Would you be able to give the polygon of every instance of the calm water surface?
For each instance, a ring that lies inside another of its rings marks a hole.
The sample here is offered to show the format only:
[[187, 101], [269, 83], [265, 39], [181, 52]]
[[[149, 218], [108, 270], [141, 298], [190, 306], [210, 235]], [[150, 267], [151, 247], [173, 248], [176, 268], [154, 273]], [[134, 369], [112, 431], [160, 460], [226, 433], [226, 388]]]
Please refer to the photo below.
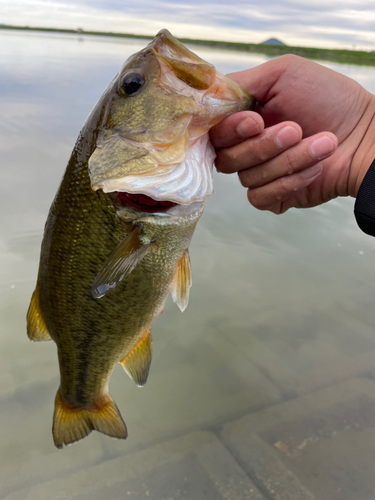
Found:
[[[153, 324], [154, 354], [149, 381], [141, 391], [118, 367], [112, 375], [110, 389], [130, 430], [128, 441], [117, 441], [96, 433], [61, 452], [54, 448], [51, 431], [54, 398], [59, 382], [55, 343], [30, 343], [26, 337], [25, 315], [36, 280], [41, 239], [46, 216], [79, 131], [92, 107], [126, 58], [146, 45], [146, 41], [9, 32], [0, 32], [0, 147], [2, 163], [0, 175], [0, 331], [0, 497], [9, 499], [96, 498], [204, 499], [267, 498], [371, 499], [375, 487], [357, 466], [360, 455], [371, 470], [375, 455], [367, 446], [375, 442], [371, 420], [358, 431], [353, 422], [319, 436], [311, 429], [311, 421], [335, 422], [347, 411], [355, 421], [366, 420], [374, 402], [373, 375], [375, 368], [375, 240], [362, 234], [353, 220], [353, 199], [335, 200], [324, 206], [304, 211], [296, 210], [279, 217], [252, 209], [236, 176], [215, 175], [216, 194], [208, 203], [190, 248], [194, 280], [189, 307], [183, 315], [169, 299], [164, 314]], [[242, 416], [264, 423], [272, 414], [281, 422], [294, 422], [288, 431], [264, 429], [256, 435], [269, 454], [298, 481], [285, 487], [269, 469], [270, 487], [257, 467], [268, 462], [250, 442], [243, 453], [236, 448], [235, 438], [244, 441], [258, 428], [247, 429], [242, 439], [224, 430]], [[195, 48], [196, 52], [225, 73], [255, 66], [267, 60], [266, 56]], [[332, 64], [326, 65], [355, 79], [375, 93], [375, 68]], [[296, 427], [300, 431], [299, 459], [291, 451]], [[351, 473], [349, 485], [341, 490], [343, 467]], [[295, 496], [297, 482], [305, 493]], [[332, 445], [334, 431], [339, 437]]]

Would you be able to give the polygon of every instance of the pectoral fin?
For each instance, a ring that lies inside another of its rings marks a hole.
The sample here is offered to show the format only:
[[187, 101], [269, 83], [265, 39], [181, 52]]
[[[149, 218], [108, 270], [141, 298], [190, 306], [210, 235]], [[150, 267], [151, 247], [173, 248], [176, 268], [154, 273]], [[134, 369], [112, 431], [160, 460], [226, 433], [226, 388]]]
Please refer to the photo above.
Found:
[[40, 293], [38, 284], [32, 296], [30, 305], [27, 314], [27, 334], [31, 341], [44, 341], [51, 340], [51, 338], [44, 321], [44, 319], [41, 311], [39, 294]]
[[152, 350], [151, 328], [145, 332], [145, 333], [126, 357], [122, 360], [120, 362], [127, 373], [136, 383], [140, 388], [146, 383], [150, 367], [152, 356]]
[[188, 304], [190, 287], [192, 286], [192, 274], [191, 270], [189, 254], [188, 249], [186, 249], [180, 261], [179, 261], [174, 280], [172, 286], [171, 291], [172, 299], [178, 306], [182, 312], [185, 310]]
[[95, 279], [92, 286], [92, 294], [94, 298], [100, 298], [113, 289], [124, 279], [125, 279], [152, 248], [152, 243], [143, 244], [140, 239], [141, 232], [139, 228], [135, 228], [128, 236], [115, 250], [103, 265]]

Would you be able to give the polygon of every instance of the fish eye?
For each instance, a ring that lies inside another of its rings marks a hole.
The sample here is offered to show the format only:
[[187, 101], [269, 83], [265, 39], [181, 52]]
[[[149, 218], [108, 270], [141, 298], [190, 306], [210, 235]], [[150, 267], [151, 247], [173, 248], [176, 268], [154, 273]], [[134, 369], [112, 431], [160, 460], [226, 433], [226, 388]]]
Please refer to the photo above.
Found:
[[123, 78], [121, 82], [121, 87], [124, 92], [128, 95], [131, 95], [142, 89], [145, 83], [145, 78], [143, 74], [135, 72], [131, 72], [131, 73], [126, 74]]

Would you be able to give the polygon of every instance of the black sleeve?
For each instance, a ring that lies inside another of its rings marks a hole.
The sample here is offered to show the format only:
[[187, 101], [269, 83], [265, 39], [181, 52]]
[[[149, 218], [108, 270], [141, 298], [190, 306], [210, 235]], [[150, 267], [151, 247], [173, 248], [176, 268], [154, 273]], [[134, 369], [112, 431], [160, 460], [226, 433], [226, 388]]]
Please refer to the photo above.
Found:
[[366, 174], [360, 186], [354, 208], [354, 212], [357, 223], [361, 230], [367, 234], [375, 236], [375, 159]]

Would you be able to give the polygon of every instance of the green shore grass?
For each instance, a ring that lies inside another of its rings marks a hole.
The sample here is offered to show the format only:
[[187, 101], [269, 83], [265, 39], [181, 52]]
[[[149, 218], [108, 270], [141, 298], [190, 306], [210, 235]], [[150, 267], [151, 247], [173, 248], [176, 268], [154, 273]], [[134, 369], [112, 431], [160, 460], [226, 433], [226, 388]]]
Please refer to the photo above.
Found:
[[[181, 42], [222, 49], [265, 54], [271, 56], [277, 56], [285, 54], [294, 54], [311, 59], [360, 65], [375, 66], [375, 52], [371, 52], [350, 50], [330, 49], [277, 45], [269, 45], [246, 43], [206, 40], [183, 38], [178, 38]], [[0, 25], [0, 29], [45, 32], [74, 34], [77, 35], [89, 35], [143, 39], [150, 40], [154, 38], [153, 36], [128, 34], [126, 33], [102, 32], [52, 28], [30, 27], [26, 26], [24, 27]]]

